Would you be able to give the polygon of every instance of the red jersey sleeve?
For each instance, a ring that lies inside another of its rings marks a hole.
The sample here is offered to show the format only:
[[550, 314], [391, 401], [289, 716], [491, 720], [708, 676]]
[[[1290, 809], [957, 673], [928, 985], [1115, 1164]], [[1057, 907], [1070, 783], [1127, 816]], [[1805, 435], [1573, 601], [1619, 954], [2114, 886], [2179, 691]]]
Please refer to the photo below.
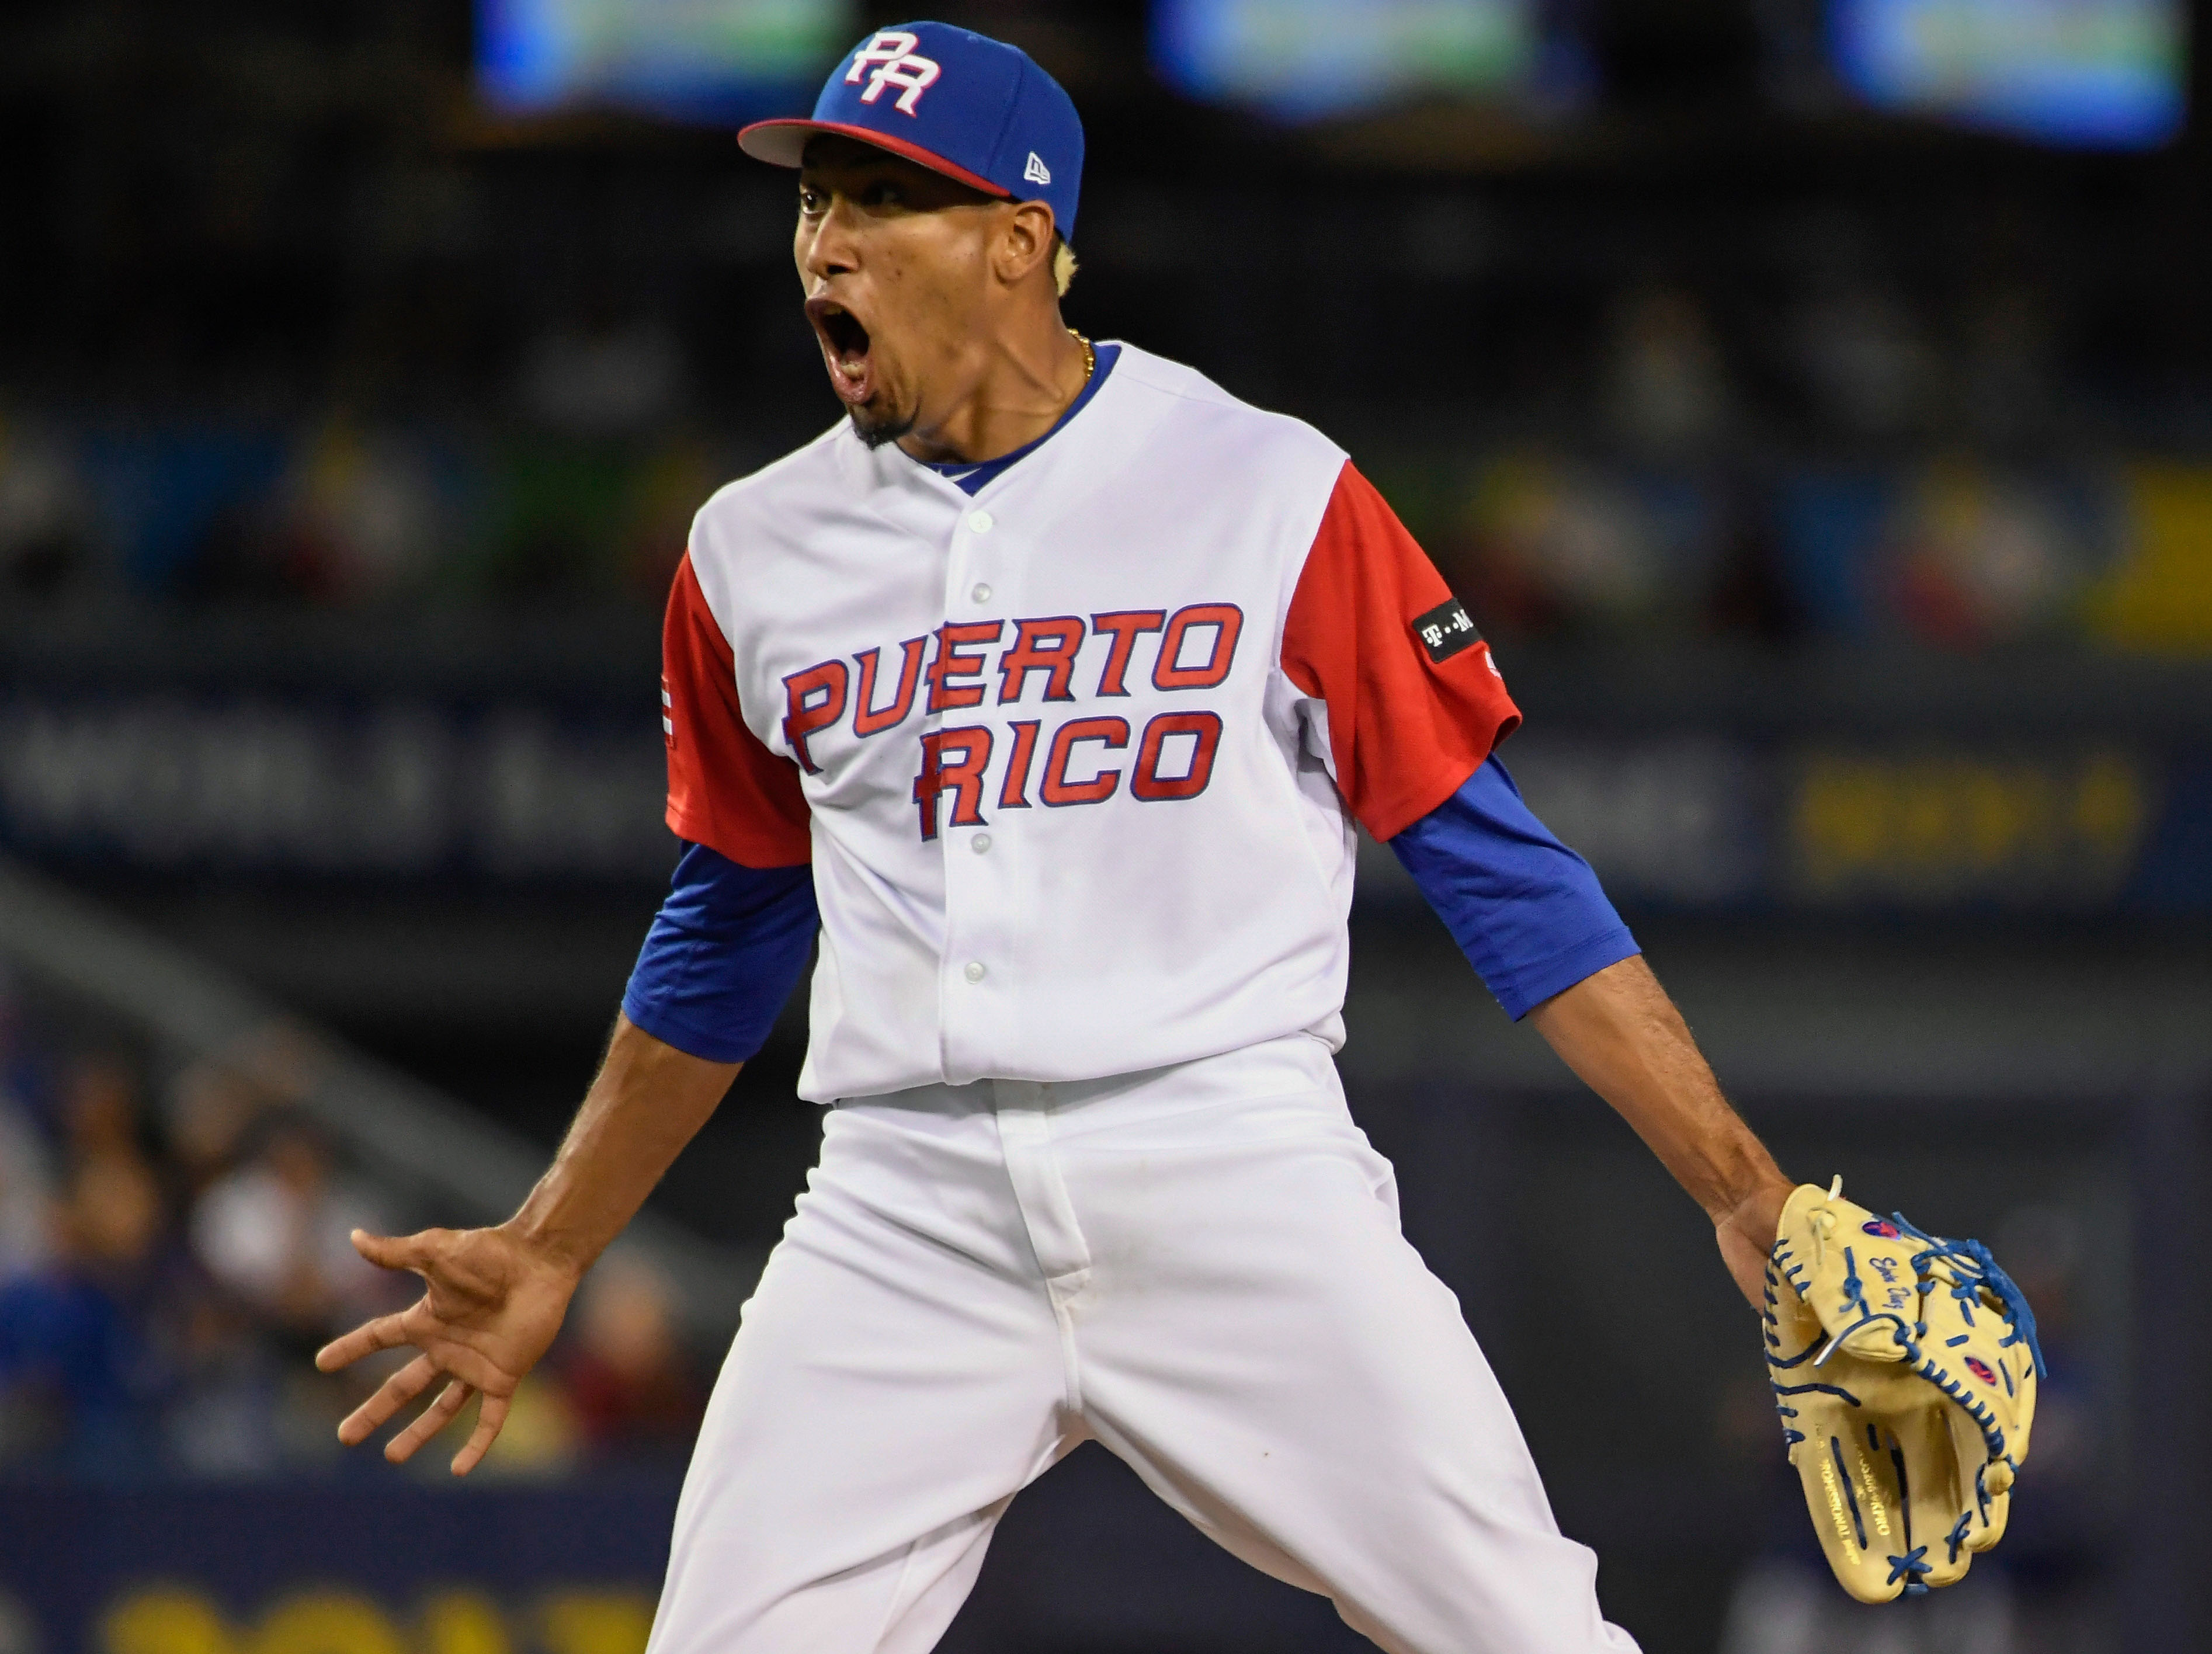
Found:
[[811, 860], [810, 818], [796, 765], [771, 753], [744, 722], [736, 684], [732, 652], [704, 598], [687, 552], [677, 572], [664, 622], [662, 690], [668, 774], [667, 824], [679, 837], [707, 846], [735, 862], [757, 869], [804, 865]]
[[1449, 798], [1522, 721], [1485, 643], [1429, 560], [1374, 487], [1347, 461], [1343, 466], [1290, 604], [1282, 647], [1282, 669], [1304, 694], [1325, 702], [1337, 786], [1355, 818], [1378, 840], [1389, 839]]

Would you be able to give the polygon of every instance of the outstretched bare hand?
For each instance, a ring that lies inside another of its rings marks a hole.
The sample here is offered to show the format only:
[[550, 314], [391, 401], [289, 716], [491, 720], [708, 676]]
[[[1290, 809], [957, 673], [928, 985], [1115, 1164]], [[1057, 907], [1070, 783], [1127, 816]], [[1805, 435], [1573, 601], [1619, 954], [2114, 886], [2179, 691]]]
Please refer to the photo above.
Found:
[[373, 1353], [406, 1345], [420, 1353], [342, 1422], [337, 1435], [349, 1446], [359, 1444], [443, 1376], [449, 1381], [437, 1397], [384, 1448], [387, 1461], [403, 1463], [451, 1420], [474, 1395], [483, 1398], [475, 1429], [452, 1461], [453, 1474], [464, 1476], [479, 1462], [499, 1434], [518, 1384], [554, 1341], [580, 1278], [570, 1267], [533, 1249], [506, 1226], [463, 1231], [433, 1229], [398, 1238], [354, 1231], [352, 1243], [363, 1257], [383, 1268], [413, 1271], [426, 1282], [423, 1297], [404, 1311], [377, 1317], [330, 1343], [315, 1358], [319, 1370], [334, 1372]]

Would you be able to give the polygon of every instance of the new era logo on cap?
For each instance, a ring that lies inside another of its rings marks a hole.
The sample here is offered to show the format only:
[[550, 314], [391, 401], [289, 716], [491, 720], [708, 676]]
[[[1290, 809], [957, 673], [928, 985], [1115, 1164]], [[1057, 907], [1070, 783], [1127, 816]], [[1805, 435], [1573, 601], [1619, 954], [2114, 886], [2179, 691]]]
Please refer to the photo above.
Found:
[[875, 31], [833, 68], [809, 119], [758, 122], [742, 130], [738, 141], [749, 155], [779, 166], [798, 167], [810, 137], [833, 131], [890, 150], [991, 195], [1048, 204], [1061, 235], [1073, 240], [1084, 146], [1082, 125], [1072, 102], [1056, 82], [1017, 47], [940, 22], [917, 21]]

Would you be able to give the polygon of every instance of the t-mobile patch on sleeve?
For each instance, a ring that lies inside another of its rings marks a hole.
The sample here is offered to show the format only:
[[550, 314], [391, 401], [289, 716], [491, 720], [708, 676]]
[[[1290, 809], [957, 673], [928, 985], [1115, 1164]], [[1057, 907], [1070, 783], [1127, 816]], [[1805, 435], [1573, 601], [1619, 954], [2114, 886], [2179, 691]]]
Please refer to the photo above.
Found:
[[1415, 635], [1433, 663], [1441, 664], [1481, 640], [1480, 635], [1459, 600], [1455, 598], [1415, 618], [1412, 624]]

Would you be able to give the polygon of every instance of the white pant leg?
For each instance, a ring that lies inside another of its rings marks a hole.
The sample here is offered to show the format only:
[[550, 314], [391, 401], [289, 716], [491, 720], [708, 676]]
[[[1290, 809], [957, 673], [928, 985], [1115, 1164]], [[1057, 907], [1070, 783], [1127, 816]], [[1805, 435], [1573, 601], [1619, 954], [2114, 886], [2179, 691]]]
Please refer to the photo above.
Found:
[[1002, 1161], [995, 1116], [943, 1092], [937, 1112], [864, 1106], [830, 1112], [820, 1163], [768, 1265], [715, 1387], [678, 1505], [671, 1561], [648, 1654], [921, 1654], [935, 1644], [971, 1586], [995, 1522], [1012, 1494], [1072, 1446], [1063, 1340]]
[[1352, 1124], [1334, 1085], [1325, 1093], [1206, 1109], [1128, 1129], [1055, 1112], [1054, 1154], [1090, 1256], [1091, 1273], [1071, 1304], [1082, 1402], [1091, 1432], [1184, 1515], [1238, 1556], [1289, 1582], [1329, 1594], [1347, 1622], [1393, 1654], [1633, 1654], [1633, 1639], [1603, 1621], [1595, 1598], [1594, 1554], [1560, 1535], [1515, 1418], [1450, 1295], [1401, 1234], [1391, 1170]]

